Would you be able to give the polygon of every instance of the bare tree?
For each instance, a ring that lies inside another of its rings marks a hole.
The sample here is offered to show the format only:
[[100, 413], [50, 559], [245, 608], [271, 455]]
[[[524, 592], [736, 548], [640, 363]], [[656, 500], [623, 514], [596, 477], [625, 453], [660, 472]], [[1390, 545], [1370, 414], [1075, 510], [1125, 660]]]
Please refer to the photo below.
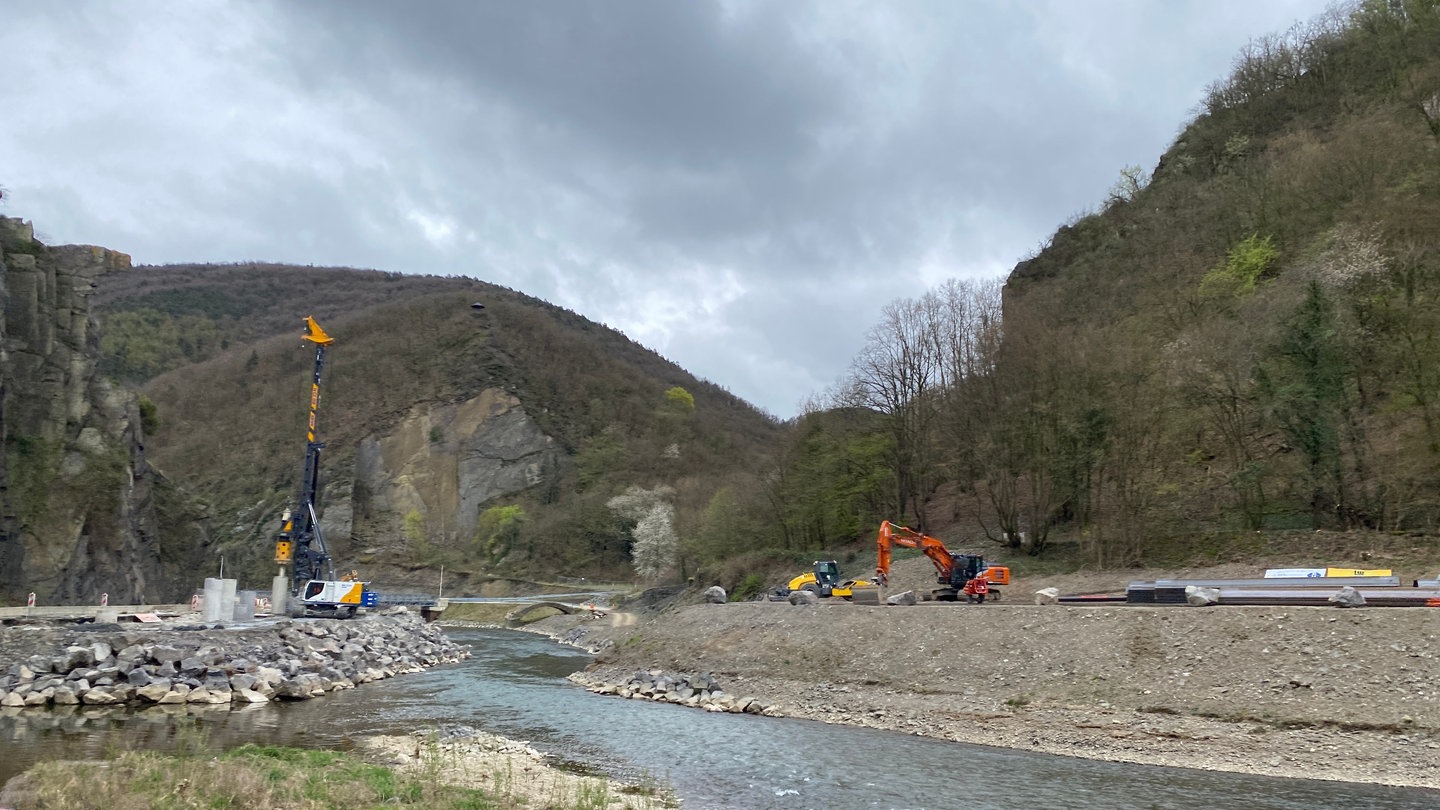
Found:
[[941, 483], [950, 477], [960, 477], [963, 486], [970, 489], [974, 475], [973, 424], [977, 406], [966, 390], [993, 372], [1001, 334], [1001, 281], [950, 280], [918, 299], [897, 301], [884, 308], [881, 321], [868, 333], [865, 347], [855, 360], [846, 383], [846, 403], [876, 410], [888, 417], [891, 430], [895, 510], [913, 514], [922, 528], [928, 523], [927, 502]]
[[846, 387], [848, 404], [871, 408], [888, 417], [893, 441], [891, 462], [894, 475], [896, 516], [910, 508], [922, 527], [926, 525], [924, 498], [934, 489], [934, 449], [929, 437], [935, 418], [938, 387], [942, 378], [935, 334], [936, 302], [929, 296], [920, 300], [899, 300], [884, 307], [881, 321], [868, 332], [865, 346], [854, 360]]

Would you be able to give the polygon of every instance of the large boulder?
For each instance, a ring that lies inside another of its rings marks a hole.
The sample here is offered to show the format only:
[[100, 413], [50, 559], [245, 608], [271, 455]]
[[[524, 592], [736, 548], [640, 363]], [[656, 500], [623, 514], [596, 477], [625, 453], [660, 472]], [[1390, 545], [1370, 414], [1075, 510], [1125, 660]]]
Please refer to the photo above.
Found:
[[98, 664], [102, 664], [110, 660], [114, 654], [112, 645], [106, 641], [96, 641], [91, 646], [92, 663]]
[[727, 594], [723, 587], [716, 585], [706, 589], [704, 593], [704, 598], [707, 603], [714, 604], [723, 604], [727, 602]]
[[1364, 596], [1352, 586], [1345, 586], [1336, 593], [1330, 596], [1327, 601], [1340, 607], [1357, 607], [1364, 606], [1366, 603]]
[[887, 605], [904, 606], [912, 606], [916, 605], [918, 601], [915, 593], [912, 589], [888, 596], [886, 602]]
[[167, 681], [157, 681], [137, 688], [136, 693], [139, 698], [144, 701], [150, 703], [158, 703], [167, 695], [171, 693], [171, 684]]
[[1036, 591], [1034, 595], [1034, 603], [1038, 605], [1043, 605], [1058, 604], [1060, 595], [1059, 589], [1054, 587], [1048, 587]]
[[1190, 585], [1185, 588], [1186, 602], [1192, 606], [1208, 606], [1218, 604], [1220, 600], [1220, 594], [1218, 589], [1209, 587]]
[[66, 648], [63, 654], [55, 659], [54, 672], [67, 672], [79, 668], [87, 668], [95, 664], [95, 652], [91, 647], [71, 646]]
[[797, 590], [790, 592], [788, 598], [789, 603], [794, 606], [802, 606], [817, 605], [819, 602], [819, 597], [815, 592], [806, 590]]

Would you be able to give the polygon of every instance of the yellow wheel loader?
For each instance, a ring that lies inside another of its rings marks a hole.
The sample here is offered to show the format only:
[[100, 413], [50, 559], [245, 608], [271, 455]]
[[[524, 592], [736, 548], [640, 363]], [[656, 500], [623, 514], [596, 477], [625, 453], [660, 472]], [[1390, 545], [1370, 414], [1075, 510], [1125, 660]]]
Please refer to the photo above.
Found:
[[867, 580], [841, 579], [837, 561], [833, 560], [814, 561], [812, 571], [800, 575], [790, 580], [787, 587], [789, 591], [802, 590], [812, 591], [820, 597], [838, 597], [851, 600], [856, 588], [871, 588], [875, 585]]

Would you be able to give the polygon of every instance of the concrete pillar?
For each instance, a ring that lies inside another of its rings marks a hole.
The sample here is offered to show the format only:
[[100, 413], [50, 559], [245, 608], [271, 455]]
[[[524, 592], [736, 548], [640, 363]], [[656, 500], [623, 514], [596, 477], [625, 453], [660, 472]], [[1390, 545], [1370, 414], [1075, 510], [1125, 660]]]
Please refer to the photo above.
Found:
[[233, 621], [235, 610], [236, 601], [237, 579], [220, 579], [222, 589], [219, 616], [218, 621]]
[[288, 614], [289, 586], [290, 582], [283, 570], [272, 579], [271, 594], [271, 611], [273, 615], [283, 616]]
[[204, 584], [204, 599], [201, 619], [205, 622], [216, 622], [221, 621], [222, 615], [229, 616], [228, 611], [222, 614], [222, 606], [223, 590], [222, 581], [217, 578], [206, 578]]
[[250, 590], [237, 591], [233, 620], [237, 622], [246, 622], [253, 621], [255, 617], [255, 611], [256, 591]]

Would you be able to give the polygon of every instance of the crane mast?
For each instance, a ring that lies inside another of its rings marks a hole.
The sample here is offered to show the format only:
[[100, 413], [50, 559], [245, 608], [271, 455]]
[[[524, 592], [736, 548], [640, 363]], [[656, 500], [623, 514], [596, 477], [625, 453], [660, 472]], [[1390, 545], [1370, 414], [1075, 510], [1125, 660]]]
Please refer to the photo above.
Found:
[[276, 561], [281, 564], [290, 563], [293, 588], [297, 592], [310, 580], [335, 580], [334, 565], [326, 547], [318, 518], [317, 505], [321, 452], [325, 445], [317, 439], [317, 416], [322, 376], [327, 347], [335, 341], [319, 325], [311, 315], [305, 318], [306, 330], [303, 339], [315, 345], [315, 360], [309, 403], [305, 464], [298, 501], [295, 510], [287, 510], [282, 517], [282, 528], [276, 541]]

